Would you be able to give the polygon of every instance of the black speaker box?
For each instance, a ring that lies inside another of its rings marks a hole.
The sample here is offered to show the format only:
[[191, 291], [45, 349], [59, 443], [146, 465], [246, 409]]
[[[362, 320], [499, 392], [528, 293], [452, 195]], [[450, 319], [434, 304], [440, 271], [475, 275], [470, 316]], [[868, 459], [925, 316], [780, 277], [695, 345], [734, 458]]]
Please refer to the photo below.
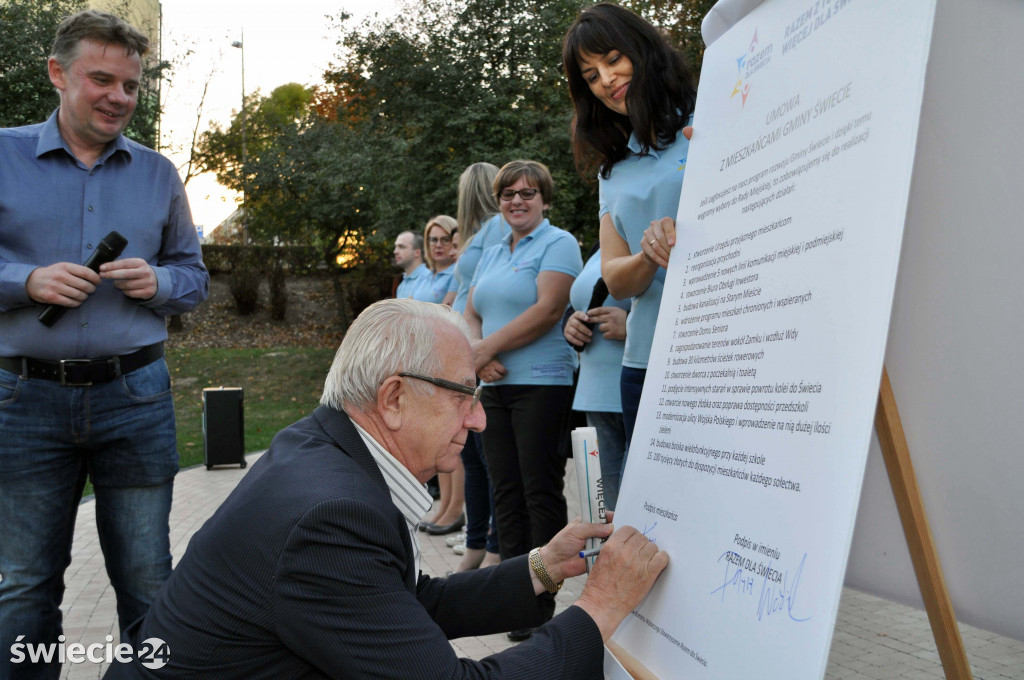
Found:
[[235, 387], [204, 388], [202, 397], [203, 407], [204, 461], [208, 470], [216, 465], [239, 464], [242, 468], [246, 468], [244, 440], [243, 389]]

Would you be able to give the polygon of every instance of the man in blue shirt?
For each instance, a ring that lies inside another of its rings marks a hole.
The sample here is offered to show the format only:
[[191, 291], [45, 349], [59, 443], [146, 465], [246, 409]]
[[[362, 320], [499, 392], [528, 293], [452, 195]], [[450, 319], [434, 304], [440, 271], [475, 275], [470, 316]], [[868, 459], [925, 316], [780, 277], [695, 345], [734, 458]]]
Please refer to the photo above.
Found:
[[398, 235], [395, 242], [394, 251], [395, 264], [404, 272], [403, 277], [396, 290], [395, 297], [400, 299], [411, 297], [416, 289], [430, 277], [430, 272], [423, 260], [423, 236], [410, 231], [405, 231]]
[[[90, 10], [66, 18], [59, 26], [47, 70], [59, 96], [60, 107], [45, 123], [0, 131], [0, 575], [0, 678], [57, 678], [60, 664], [10, 663], [12, 643], [45, 645], [59, 642], [64, 571], [69, 565], [77, 505], [88, 474], [95, 487], [98, 534], [115, 594], [121, 630], [144, 613], [171, 569], [168, 519], [177, 460], [173, 404], [163, 350], [167, 315], [189, 311], [207, 297], [209, 282], [182, 184], [170, 160], [122, 136], [136, 106], [146, 36], [113, 15]], [[128, 240], [122, 256], [94, 271], [82, 265], [112, 229]], [[36, 318], [47, 304], [67, 309], [51, 327]]]

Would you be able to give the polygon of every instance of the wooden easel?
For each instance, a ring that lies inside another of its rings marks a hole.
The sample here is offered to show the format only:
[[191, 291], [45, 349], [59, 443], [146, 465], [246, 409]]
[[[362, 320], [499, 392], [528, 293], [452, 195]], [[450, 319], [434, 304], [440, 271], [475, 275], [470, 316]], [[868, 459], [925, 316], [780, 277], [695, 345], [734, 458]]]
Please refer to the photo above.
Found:
[[947, 680], [970, 680], [972, 676], [929, 526], [901, 421], [887, 372], [883, 367], [875, 420], [875, 427], [915, 572], [942, 664]]
[[[883, 367], [875, 419], [875, 427], [915, 572], [942, 664], [947, 680], [971, 680], [972, 676], [931, 534], [898, 410], [887, 372]], [[656, 676], [619, 645], [609, 642], [608, 646], [626, 670], [637, 680], [659, 680]]]

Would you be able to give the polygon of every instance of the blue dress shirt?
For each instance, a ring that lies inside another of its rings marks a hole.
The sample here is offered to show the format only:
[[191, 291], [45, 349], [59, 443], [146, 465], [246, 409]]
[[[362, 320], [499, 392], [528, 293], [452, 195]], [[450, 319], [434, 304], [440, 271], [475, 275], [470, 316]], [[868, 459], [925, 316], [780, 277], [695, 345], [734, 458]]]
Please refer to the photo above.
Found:
[[[0, 129], [0, 356], [28, 356], [41, 359], [89, 358], [125, 354], [166, 339], [165, 316], [190, 311], [208, 296], [209, 281], [184, 188], [173, 164], [158, 153], [119, 135], [90, 169], [78, 161], [60, 135], [55, 111], [45, 123], [17, 128]], [[100, 240], [114, 229], [127, 238], [127, 246], [119, 259], [141, 257], [154, 268], [159, 288], [152, 299], [141, 301], [127, 297], [106, 279], [80, 307], [68, 310], [52, 328], [36, 320], [43, 306], [31, 301], [26, 290], [27, 277], [34, 269], [60, 262], [82, 263], [87, 260]]]

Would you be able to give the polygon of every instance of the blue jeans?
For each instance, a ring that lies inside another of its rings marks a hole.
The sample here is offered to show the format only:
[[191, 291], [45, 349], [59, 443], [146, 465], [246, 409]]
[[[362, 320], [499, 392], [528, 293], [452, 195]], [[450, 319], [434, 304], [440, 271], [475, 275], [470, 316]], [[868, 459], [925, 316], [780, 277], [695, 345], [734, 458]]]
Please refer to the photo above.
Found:
[[603, 483], [605, 504], [610, 511], [615, 509], [620, 486], [621, 474], [624, 463], [626, 442], [622, 414], [614, 412], [586, 412], [587, 425], [596, 429], [600, 459], [600, 464]]
[[623, 366], [620, 378], [620, 387], [622, 406], [622, 412], [626, 441], [621, 470], [624, 473], [628, 452], [636, 422], [644, 382], [647, 370]]
[[489, 552], [498, 553], [498, 538], [494, 515], [494, 502], [480, 433], [470, 432], [461, 455], [465, 471], [466, 535], [465, 545], [469, 549], [485, 549]]
[[40, 379], [24, 379], [0, 368], [0, 614], [0, 678], [58, 678], [59, 663], [36, 667], [28, 663], [12, 664], [10, 648], [19, 635], [25, 644], [52, 644], [62, 632], [61, 604], [65, 588], [64, 573], [71, 561], [71, 545], [79, 502], [87, 475], [94, 484], [98, 535], [108, 574], [116, 594], [120, 630], [144, 614], [171, 570], [168, 521], [177, 462], [174, 413], [167, 366], [162, 359], [110, 382], [78, 387]]

